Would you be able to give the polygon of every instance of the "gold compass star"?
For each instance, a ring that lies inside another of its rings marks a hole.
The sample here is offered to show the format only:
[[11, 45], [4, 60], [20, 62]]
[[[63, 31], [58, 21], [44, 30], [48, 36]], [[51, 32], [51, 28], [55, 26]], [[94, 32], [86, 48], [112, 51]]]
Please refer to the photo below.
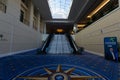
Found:
[[17, 78], [21, 78], [31, 80], [85, 80], [97, 78], [103, 78], [100, 76], [79, 76], [71, 75], [71, 74], [75, 69], [76, 68], [71, 68], [65, 71], [62, 70], [62, 66], [60, 65], [59, 64], [56, 70], [51, 70], [47, 68], [44, 68], [44, 69], [48, 74], [49, 75], [39, 76], [20, 76]]

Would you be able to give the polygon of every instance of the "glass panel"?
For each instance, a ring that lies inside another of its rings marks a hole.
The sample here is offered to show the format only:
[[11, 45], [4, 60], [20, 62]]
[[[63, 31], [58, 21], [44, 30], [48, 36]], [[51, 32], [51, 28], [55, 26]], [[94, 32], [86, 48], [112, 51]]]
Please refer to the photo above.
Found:
[[72, 5], [73, 0], [48, 0], [48, 2], [51, 13], [53, 19], [67, 19], [69, 15], [70, 10]]

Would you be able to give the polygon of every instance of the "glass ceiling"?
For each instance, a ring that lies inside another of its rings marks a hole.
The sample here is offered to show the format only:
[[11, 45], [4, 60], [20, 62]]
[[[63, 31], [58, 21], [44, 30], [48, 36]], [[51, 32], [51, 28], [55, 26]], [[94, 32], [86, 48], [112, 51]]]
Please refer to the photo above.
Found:
[[69, 15], [72, 4], [73, 0], [48, 0], [48, 2], [51, 13], [53, 19], [67, 19]]

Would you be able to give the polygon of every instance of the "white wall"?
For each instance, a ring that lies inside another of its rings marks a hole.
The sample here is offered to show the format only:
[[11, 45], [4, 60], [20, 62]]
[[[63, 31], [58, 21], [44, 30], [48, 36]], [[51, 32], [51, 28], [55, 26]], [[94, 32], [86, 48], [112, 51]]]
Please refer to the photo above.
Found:
[[33, 28], [26, 25], [19, 21], [20, 11], [20, 0], [8, 0], [7, 8], [7, 12], [5, 13], [4, 14], [1, 10], [0, 13], [0, 34], [3, 34], [5, 39], [7, 40], [0, 40], [0, 55], [5, 55], [9, 53], [25, 50], [33, 49], [34, 48], [38, 48], [41, 44], [42, 39], [41, 35], [42, 36], [39, 30], [37, 31], [33, 29]]
[[42, 37], [42, 41], [45, 41], [49, 35], [50, 34], [43, 34]]
[[117, 37], [119, 43], [120, 41], [120, 8], [117, 8], [117, 9], [111, 12], [100, 19], [89, 26], [78, 33], [77, 32], [75, 39], [77, 40], [75, 40], [78, 45], [84, 47], [86, 50], [91, 51], [95, 53], [98, 53], [100, 55], [104, 55], [104, 37], [115, 37], [113, 36]]
[[75, 35], [73, 35], [75, 34], [71, 35], [74, 41], [75, 39]]

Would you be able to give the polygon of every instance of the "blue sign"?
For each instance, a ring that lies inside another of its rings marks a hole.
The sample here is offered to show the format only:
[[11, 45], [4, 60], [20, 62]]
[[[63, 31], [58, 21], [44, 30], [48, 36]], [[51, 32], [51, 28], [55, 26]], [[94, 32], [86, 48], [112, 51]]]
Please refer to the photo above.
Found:
[[118, 50], [117, 37], [105, 37], [104, 40], [104, 44], [105, 58], [108, 59], [118, 61]]

